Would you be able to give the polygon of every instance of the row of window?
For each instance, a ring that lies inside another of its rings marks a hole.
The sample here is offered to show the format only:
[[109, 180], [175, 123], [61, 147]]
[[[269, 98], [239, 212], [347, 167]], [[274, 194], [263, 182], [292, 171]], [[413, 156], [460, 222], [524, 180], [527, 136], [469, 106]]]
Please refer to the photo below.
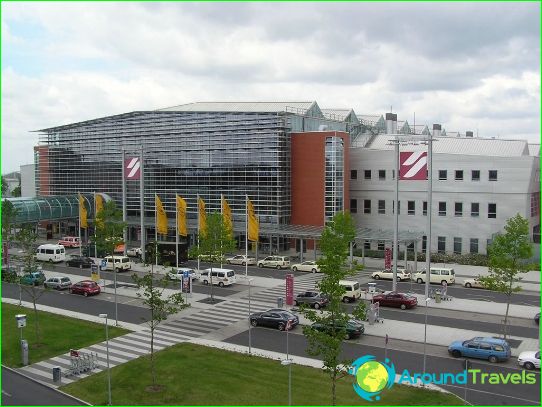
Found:
[[[487, 212], [487, 218], [497, 218], [497, 203], [488, 203]], [[453, 207], [454, 209], [453, 214], [457, 217], [462, 217], [464, 214], [464, 207], [463, 202], [455, 202]], [[480, 217], [480, 204], [476, 202], [472, 202], [470, 205], [470, 217]], [[443, 201], [438, 202], [438, 216], [447, 216], [448, 212], [448, 203]], [[372, 214], [372, 201], [367, 199], [363, 201], [363, 214]], [[416, 215], [416, 201], [407, 201], [407, 215]], [[377, 214], [386, 214], [386, 200], [378, 200]], [[350, 199], [350, 213], [358, 213], [358, 208], [357, 199]], [[427, 216], [427, 201], [423, 201], [422, 206], [422, 215]], [[398, 207], [398, 213], [401, 214], [401, 203], [399, 200]], [[394, 201], [392, 201], [391, 213], [394, 214]]]
[[[498, 170], [488, 170], [488, 181], [498, 181]], [[480, 181], [481, 175], [481, 170], [471, 170], [471, 181]], [[464, 170], [455, 170], [455, 181], [464, 181], [465, 172]], [[438, 180], [448, 180], [448, 170], [438, 170]], [[386, 170], [375, 170], [378, 174], [378, 180], [386, 180]], [[372, 170], [364, 170], [364, 179], [368, 180], [372, 179]], [[358, 176], [357, 170], [351, 170], [351, 179], [356, 180]], [[395, 170], [391, 170], [392, 172], [392, 179], [396, 178], [395, 177]]]
[[[459, 237], [453, 237], [453, 250], [454, 254], [462, 254], [463, 246], [463, 238]], [[437, 253], [446, 253], [446, 236], [437, 236]], [[479, 238], [469, 238], [469, 252], [475, 254], [479, 253]], [[379, 241], [377, 244], [377, 249], [382, 251], [385, 250], [386, 244], [384, 241]], [[427, 246], [427, 239], [425, 235], [422, 238], [422, 251], [426, 252], [425, 251]], [[371, 250], [371, 241], [364, 241], [364, 249]], [[492, 243], [491, 239], [487, 239], [487, 247]], [[410, 250], [414, 249], [413, 245], [409, 245]]]

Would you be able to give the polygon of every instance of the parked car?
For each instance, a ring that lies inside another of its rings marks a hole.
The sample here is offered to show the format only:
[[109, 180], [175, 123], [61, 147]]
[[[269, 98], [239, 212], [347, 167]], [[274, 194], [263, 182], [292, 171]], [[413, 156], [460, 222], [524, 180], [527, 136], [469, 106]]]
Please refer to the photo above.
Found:
[[306, 291], [298, 294], [295, 299], [293, 304], [298, 305], [306, 304], [311, 307], [318, 309], [327, 305], [329, 301], [324, 295], [317, 291]]
[[482, 359], [486, 359], [490, 362], [495, 363], [499, 361], [505, 361], [511, 357], [511, 349], [509, 344], [505, 340], [491, 337], [476, 337], [469, 340], [461, 341], [455, 341], [450, 344], [448, 351], [453, 357], [469, 357]]
[[528, 370], [532, 370], [536, 368], [540, 370], [540, 351], [524, 351], [519, 354], [518, 359], [518, 365], [523, 367]]
[[229, 264], [234, 264], [246, 266], [244, 265], [256, 265], [256, 259], [253, 257], [248, 257], [245, 255], [237, 255], [232, 257], [226, 258], [226, 262]]
[[268, 267], [280, 269], [284, 268], [284, 269], [289, 267], [290, 263], [289, 257], [285, 256], [268, 256], [263, 259], [259, 261], [258, 262], [257, 264], [260, 268], [264, 267]]
[[284, 310], [273, 309], [263, 312], [259, 312], [251, 314], [249, 318], [252, 326], [264, 326], [269, 327], [276, 328], [282, 331], [285, 330], [289, 323], [290, 329], [293, 329], [300, 322], [297, 316], [291, 313]]
[[66, 265], [72, 267], [76, 267], [89, 268], [93, 265], [95, 264], [93, 260], [91, 258], [83, 256], [75, 255], [71, 255], [71, 258], [68, 260], [66, 260]]
[[44, 274], [40, 271], [35, 271], [33, 272], [27, 273], [22, 276], [20, 280], [21, 284], [39, 286], [37, 285], [42, 285], [45, 281], [46, 279]]
[[67, 236], [63, 237], [58, 241], [58, 245], [62, 245], [66, 248], [76, 248], [81, 246], [81, 242], [79, 238], [80, 237]]
[[127, 250], [126, 255], [132, 257], [141, 257], [142, 255], [142, 251], [141, 247], [134, 247], [136, 248], [131, 248]]
[[117, 272], [128, 270], [130, 270], [132, 266], [130, 259], [126, 256], [107, 256], [104, 258], [106, 261], [106, 270], [114, 270]]
[[342, 301], [346, 303], [347, 302], [354, 302], [361, 297], [361, 291], [359, 282], [350, 280], [340, 280], [339, 285], [345, 289], [345, 293], [343, 295]]
[[44, 283], [44, 287], [47, 288], [57, 289], [58, 290], [69, 289], [72, 284], [72, 281], [67, 277], [55, 276], [47, 279]]
[[305, 271], [315, 273], [320, 272], [320, 271], [319, 267], [315, 261], [305, 261], [305, 262], [293, 264], [291, 268], [294, 272], [299, 270], [300, 271]]
[[70, 293], [75, 294], [81, 294], [85, 296], [94, 295], [98, 295], [101, 291], [100, 286], [96, 282], [89, 280], [84, 280], [71, 285], [69, 289]]
[[477, 278], [468, 278], [464, 280], [462, 285], [467, 288], [485, 288], [484, 284]]
[[[384, 270], [379, 271], [372, 273], [371, 277], [376, 280], [381, 279], [386, 279], [393, 280], [393, 270], [384, 269]], [[411, 274], [408, 272], [403, 268], [398, 268], [397, 271], [397, 281], [409, 280], [411, 278]]]
[[172, 268], [167, 274], [167, 275], [170, 280], [177, 280], [181, 281], [185, 272], [188, 272], [189, 275], [192, 280], [196, 278], [197, 278], [196, 271], [190, 268]]
[[403, 309], [412, 308], [417, 305], [417, 298], [414, 296], [409, 294], [397, 292], [387, 292], [375, 295], [373, 298], [373, 302], [376, 303], [378, 302], [380, 306], [397, 307]]
[[[449, 285], [455, 283], [455, 272], [453, 268], [445, 268], [431, 267], [430, 272], [430, 283], [435, 283], [444, 285], [445, 281]], [[413, 275], [413, 280], [420, 284], [425, 283], [426, 279], [426, 269]]]
[[[338, 325], [337, 328], [345, 330], [345, 339], [352, 339], [360, 337], [364, 332], [364, 325], [361, 321], [354, 319], [349, 319], [345, 326]], [[312, 328], [319, 331], [332, 331], [332, 325], [326, 325], [318, 323], [313, 323]]]

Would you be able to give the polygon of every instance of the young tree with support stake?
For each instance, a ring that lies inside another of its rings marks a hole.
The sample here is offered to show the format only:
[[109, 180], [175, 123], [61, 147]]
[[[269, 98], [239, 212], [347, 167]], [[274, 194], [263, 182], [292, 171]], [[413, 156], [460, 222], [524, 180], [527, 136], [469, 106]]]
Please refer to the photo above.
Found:
[[103, 205], [103, 209], [98, 212], [95, 216], [95, 226], [96, 230], [95, 237], [96, 241], [95, 243], [99, 251], [103, 251], [108, 255], [113, 255], [116, 247], [123, 243], [123, 232], [126, 224], [122, 219], [122, 211], [116, 207], [116, 204], [112, 199]]
[[492, 243], [488, 248], [489, 264], [489, 276], [479, 278], [485, 287], [492, 290], [504, 293], [507, 297], [507, 303], [504, 321], [504, 338], [507, 339], [507, 328], [509, 309], [512, 294], [521, 291], [521, 287], [517, 283], [523, 279], [518, 275], [528, 272], [530, 268], [528, 261], [532, 256], [532, 245], [529, 239], [529, 222], [519, 214], [509, 219], [504, 227], [505, 233], [496, 235]]
[[[352, 362], [340, 358], [343, 341], [347, 335], [346, 326], [348, 321], [351, 317], [347, 312], [346, 308], [342, 301], [346, 290], [338, 282], [352, 275], [361, 268], [354, 264], [349, 266], [346, 261], [349, 254], [349, 246], [355, 237], [355, 228], [351, 215], [341, 212], [336, 214], [323, 231], [320, 245], [322, 256], [317, 262], [324, 277], [318, 284], [319, 291], [328, 298], [329, 302], [324, 312], [302, 307], [301, 312], [312, 322], [328, 328], [323, 330], [318, 330], [311, 326], [305, 326], [303, 331], [308, 341], [307, 353], [313, 356], [320, 356], [324, 364], [324, 371], [329, 375], [331, 382], [332, 404], [336, 406], [336, 381], [345, 375], [342, 366]], [[357, 319], [365, 320], [366, 315], [365, 303], [361, 301], [351, 314]]]

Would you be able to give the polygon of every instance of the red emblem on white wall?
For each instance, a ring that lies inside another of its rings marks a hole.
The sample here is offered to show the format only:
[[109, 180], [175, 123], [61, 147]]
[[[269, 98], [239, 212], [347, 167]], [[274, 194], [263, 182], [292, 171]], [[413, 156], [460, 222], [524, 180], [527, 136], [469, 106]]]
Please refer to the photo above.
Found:
[[400, 180], [427, 180], [427, 152], [423, 151], [416, 152], [400, 152]]

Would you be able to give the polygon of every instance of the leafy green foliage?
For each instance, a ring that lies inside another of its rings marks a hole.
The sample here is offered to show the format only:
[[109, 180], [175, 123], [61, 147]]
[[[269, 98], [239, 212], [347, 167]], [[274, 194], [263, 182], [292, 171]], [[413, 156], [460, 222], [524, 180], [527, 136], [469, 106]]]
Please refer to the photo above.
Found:
[[96, 215], [95, 225], [96, 229], [96, 244], [98, 251], [104, 252], [107, 254], [113, 254], [115, 247], [123, 243], [123, 235], [126, 223], [122, 221], [122, 211], [116, 207], [116, 203], [112, 200], [104, 203], [103, 209]]

